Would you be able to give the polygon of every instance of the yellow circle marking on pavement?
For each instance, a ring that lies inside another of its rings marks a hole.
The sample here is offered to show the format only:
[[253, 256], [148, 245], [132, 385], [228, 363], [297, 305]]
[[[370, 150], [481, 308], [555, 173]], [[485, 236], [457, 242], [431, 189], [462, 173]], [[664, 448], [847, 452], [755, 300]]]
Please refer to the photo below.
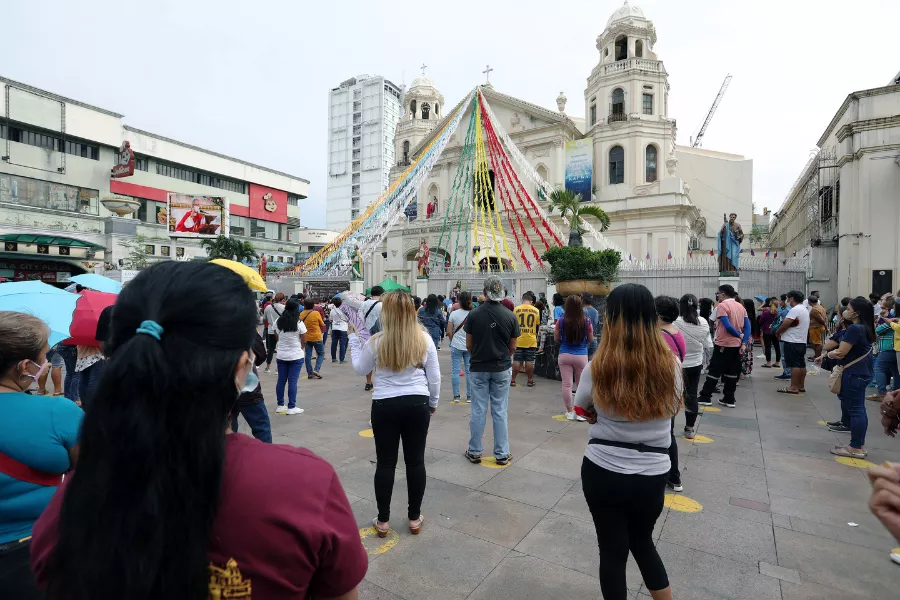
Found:
[[502, 469], [507, 467], [510, 464], [502, 465], [497, 464], [495, 457], [491, 456], [492, 457], [483, 457], [480, 464], [481, 466], [494, 469]]
[[709, 443], [713, 443], [715, 440], [706, 436], [697, 434], [693, 439], [687, 439], [686, 441], [694, 443], [705, 444]]
[[465, 400], [455, 401], [451, 400], [450, 403], [451, 404], [455, 405], [468, 404]]
[[359, 529], [360, 537], [364, 547], [369, 555], [376, 556], [386, 553], [398, 544], [400, 539], [398, 533], [391, 528], [386, 538], [379, 538], [377, 531], [373, 525], [370, 525]]
[[900, 554], [900, 547], [898, 547], [891, 550], [891, 553], [896, 554]]
[[703, 412], [707, 412], [714, 413], [721, 412], [721, 408], [715, 407], [703, 407], [700, 412], [703, 413]]
[[827, 422], [823, 420], [817, 421], [816, 425], [827, 425]]
[[871, 462], [866, 460], [849, 457], [841, 456], [836, 456], [835, 461], [841, 464], [858, 468], [868, 468], [876, 465]]
[[568, 420], [566, 416], [564, 414], [562, 415], [554, 415], [552, 418], [557, 421], [561, 421], [564, 422]]
[[373, 429], [367, 429], [360, 431], [358, 435], [362, 437], [370, 438], [374, 438], [374, 434]]
[[700, 512], [703, 508], [700, 503], [688, 497], [678, 494], [666, 494], [664, 500], [664, 505], [669, 508], [678, 512], [693, 513]]

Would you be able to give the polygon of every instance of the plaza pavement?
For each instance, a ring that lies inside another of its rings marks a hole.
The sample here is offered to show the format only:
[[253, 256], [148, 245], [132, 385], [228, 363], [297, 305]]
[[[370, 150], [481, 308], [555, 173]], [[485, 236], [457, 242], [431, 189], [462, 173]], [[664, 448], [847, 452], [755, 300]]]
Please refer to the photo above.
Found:
[[[452, 403], [447, 344], [439, 351], [443, 377], [440, 406], [432, 419], [427, 442], [427, 488], [423, 505], [425, 525], [417, 538], [406, 529], [406, 485], [401, 456], [391, 505], [395, 533], [380, 540], [369, 525], [376, 512], [373, 485], [375, 457], [369, 424], [370, 394], [363, 391], [364, 379], [354, 375], [351, 365], [324, 364], [322, 381], [300, 379], [298, 405], [307, 411], [299, 416], [274, 415], [276, 374], [261, 374], [276, 443], [307, 447], [335, 466], [350, 501], [371, 563], [359, 597], [368, 600], [502, 600], [599, 598], [597, 543], [592, 521], [581, 491], [580, 466], [587, 439], [587, 424], [563, 421], [560, 382], [539, 379], [533, 389], [521, 384], [510, 390], [509, 429], [513, 459], [508, 467], [470, 464], [462, 455], [467, 446], [469, 405]], [[863, 468], [838, 463], [828, 450], [836, 443], [847, 443], [850, 434], [829, 433], [821, 423], [839, 417], [837, 398], [827, 390], [826, 372], [807, 379], [807, 395], [799, 398], [777, 394], [776, 369], [763, 369], [758, 358], [752, 377], [740, 382], [735, 410], [716, 405], [698, 421], [698, 444], [678, 438], [684, 493], [671, 495], [653, 533], [668, 571], [675, 598], [698, 600], [742, 599], [765, 600], [887, 600], [900, 598], [900, 567], [889, 560], [890, 549], [900, 546], [868, 511], [869, 486]], [[900, 441], [881, 432], [878, 405], [868, 401], [870, 462], [900, 461]], [[650, 599], [635, 564], [629, 557], [627, 577], [631, 598]], [[484, 445], [490, 457], [492, 440], [489, 416]], [[683, 415], [678, 415], [676, 433], [683, 427]]]

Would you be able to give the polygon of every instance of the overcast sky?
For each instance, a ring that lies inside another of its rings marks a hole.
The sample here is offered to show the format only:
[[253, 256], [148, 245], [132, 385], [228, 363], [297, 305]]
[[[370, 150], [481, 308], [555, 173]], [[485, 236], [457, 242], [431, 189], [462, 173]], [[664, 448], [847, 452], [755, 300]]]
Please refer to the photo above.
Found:
[[[594, 42], [620, 1], [556, 0], [431, 1], [355, 0], [317, 2], [310, 0], [157, 0], [150, 2], [3, 0], [0, 75], [126, 115], [126, 124], [310, 179], [310, 198], [301, 204], [303, 225], [325, 226], [328, 91], [345, 79], [363, 73], [383, 75], [397, 83], [410, 83], [424, 61], [450, 107], [482, 79], [486, 62], [495, 68], [490, 80], [499, 91], [555, 110], [555, 97], [563, 90], [569, 99], [568, 114], [583, 117], [585, 80], [600, 58]], [[669, 116], [678, 119], [678, 142], [685, 145], [701, 124], [727, 72], [735, 77], [704, 139], [704, 148], [742, 154], [754, 160], [754, 200], [758, 209], [779, 207], [826, 126], [849, 92], [885, 85], [900, 68], [900, 37], [890, 28], [900, 22], [900, 0], [758, 0], [750, 3], [715, 0], [646, 0], [636, 3], [655, 24], [659, 40], [654, 49], [667, 68], [671, 87]]]

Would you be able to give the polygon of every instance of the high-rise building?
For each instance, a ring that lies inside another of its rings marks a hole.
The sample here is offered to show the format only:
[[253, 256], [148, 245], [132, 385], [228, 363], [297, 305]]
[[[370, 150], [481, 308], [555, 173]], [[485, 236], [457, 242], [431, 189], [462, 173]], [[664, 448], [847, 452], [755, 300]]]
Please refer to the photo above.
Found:
[[326, 215], [327, 229], [340, 231], [347, 227], [368, 205], [376, 200], [388, 185], [390, 168], [395, 164], [394, 138], [396, 126], [401, 118], [403, 89], [381, 76], [360, 75], [345, 81], [330, 91], [329, 116], [329, 162]]

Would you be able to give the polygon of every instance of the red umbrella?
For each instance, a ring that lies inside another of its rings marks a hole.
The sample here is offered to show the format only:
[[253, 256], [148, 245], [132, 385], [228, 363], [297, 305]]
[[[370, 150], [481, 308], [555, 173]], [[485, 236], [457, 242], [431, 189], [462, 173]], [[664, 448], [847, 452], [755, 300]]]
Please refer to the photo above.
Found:
[[117, 298], [117, 294], [115, 294], [84, 290], [77, 302], [73, 315], [70, 331], [71, 337], [65, 343], [73, 345], [100, 346], [96, 338], [97, 326], [101, 312], [106, 308], [113, 305]]

